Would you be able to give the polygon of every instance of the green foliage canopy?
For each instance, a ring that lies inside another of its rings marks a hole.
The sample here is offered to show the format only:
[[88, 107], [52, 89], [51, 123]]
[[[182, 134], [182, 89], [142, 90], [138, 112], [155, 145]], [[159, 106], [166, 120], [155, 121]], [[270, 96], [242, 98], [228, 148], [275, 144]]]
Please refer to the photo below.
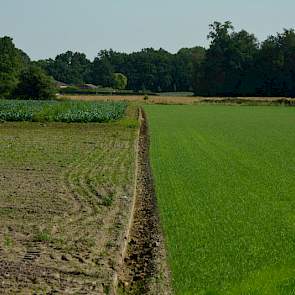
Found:
[[194, 80], [194, 84], [195, 94], [209, 96], [295, 96], [295, 33], [293, 29], [287, 30], [274, 36], [271, 36], [260, 45], [255, 36], [243, 30], [236, 32], [230, 22], [220, 23], [215, 21], [210, 27], [210, 32], [208, 37], [211, 41], [210, 46], [202, 63], [195, 67]]
[[114, 87], [115, 89], [124, 90], [126, 88], [128, 81], [127, 77], [121, 73], [114, 73]]
[[108, 59], [104, 57], [102, 53], [100, 53], [94, 60], [92, 65], [91, 72], [91, 82], [96, 85], [99, 85], [105, 87], [113, 87], [114, 83], [114, 71], [113, 67]]
[[55, 97], [56, 89], [55, 84], [53, 79], [44, 73], [42, 69], [36, 66], [29, 66], [28, 68], [22, 71], [19, 77], [19, 82], [14, 92], [14, 97], [24, 99], [43, 100], [47, 100], [51, 99]]
[[[231, 22], [227, 21], [223, 23], [217, 22], [211, 23], [208, 38], [211, 44], [207, 50], [203, 47], [183, 48], [174, 54], [161, 49], [145, 48], [140, 51], [127, 54], [111, 50], [101, 50], [92, 62], [83, 53], [68, 51], [59, 55], [54, 59], [41, 60], [36, 62], [31, 62], [28, 56], [14, 46], [12, 39], [8, 37], [0, 38], [0, 97], [10, 97], [18, 82], [21, 72], [31, 64], [37, 65], [56, 80], [72, 85], [93, 84], [104, 87], [150, 92], [179, 92], [194, 91], [196, 95], [209, 96], [282, 96], [295, 97], [295, 33], [293, 29], [286, 30], [268, 38], [260, 44], [254, 35], [244, 30], [236, 32]], [[115, 73], [123, 74], [119, 76]]]
[[4, 98], [8, 98], [12, 92], [15, 88], [18, 82], [18, 77], [20, 73], [27, 65], [30, 61], [27, 55], [20, 50], [16, 48], [13, 43], [12, 38], [6, 36], [0, 39], [0, 97]]
[[11, 37], [6, 37], [0, 38], [0, 98], [13, 98], [34, 99], [49, 99], [54, 97], [55, 91], [54, 83], [53, 79], [46, 74], [43, 70], [30, 60], [29, 56], [21, 50], [16, 48]]

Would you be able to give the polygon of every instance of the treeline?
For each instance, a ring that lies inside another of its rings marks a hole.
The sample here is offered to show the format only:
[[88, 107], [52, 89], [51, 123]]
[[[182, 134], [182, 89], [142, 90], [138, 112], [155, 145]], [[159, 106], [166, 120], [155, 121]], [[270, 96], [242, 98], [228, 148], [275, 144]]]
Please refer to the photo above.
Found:
[[118, 75], [122, 75], [127, 78], [125, 87], [134, 91], [145, 90], [156, 92], [181, 91], [192, 91], [193, 87], [194, 65], [204, 59], [205, 53], [205, 49], [201, 47], [183, 48], [176, 54], [172, 54], [162, 49], [156, 50], [152, 48], [143, 49], [142, 51], [129, 54], [117, 52], [110, 50], [101, 50], [93, 62], [87, 59], [85, 54], [71, 51], [58, 55], [55, 59], [50, 59], [38, 61], [37, 64], [47, 71], [48, 74], [52, 76], [57, 80], [69, 84], [92, 84], [106, 87], [123, 88], [118, 86]]
[[106, 50], [100, 51], [98, 55], [93, 62], [89, 61], [83, 53], [67, 52], [56, 57], [57, 58], [38, 62], [46, 71], [56, 79], [69, 84], [90, 83], [107, 87], [115, 87], [114, 73], [121, 73], [128, 78], [127, 88], [134, 90], [147, 90], [155, 92], [192, 91], [199, 96], [295, 96], [295, 34], [293, 29], [285, 30], [281, 33], [267, 38], [264, 42], [259, 43], [256, 37], [244, 30], [236, 32], [230, 22], [221, 23], [216, 22], [210, 26], [209, 36], [210, 45], [207, 51], [204, 47], [183, 48], [177, 54], [172, 54], [162, 49], [158, 50], [151, 48], [129, 54]]
[[254, 35], [243, 30], [236, 32], [230, 22], [221, 23], [216, 22], [210, 26], [210, 32], [208, 37], [211, 41], [209, 49], [207, 50], [203, 61], [195, 66], [194, 83], [194, 87], [196, 95], [209, 96], [276, 96], [295, 97], [295, 33], [293, 29], [283, 31], [283, 33], [268, 37], [265, 41], [260, 44]]
[[244, 30], [236, 32], [230, 22], [220, 23], [215, 21], [210, 27], [209, 35], [210, 45], [208, 49], [202, 47], [184, 48], [173, 54], [161, 49], [157, 50], [150, 48], [129, 54], [108, 50], [101, 50], [93, 61], [88, 60], [84, 53], [68, 51], [59, 55], [54, 59], [41, 60], [32, 62], [26, 54], [14, 46], [12, 39], [8, 37], [0, 38], [0, 97], [31, 96], [41, 95], [45, 97], [53, 94], [51, 76], [57, 81], [72, 85], [88, 84], [119, 89], [127, 89], [135, 91], [168, 92], [179, 91], [177, 92], [191, 91], [200, 96], [278, 96], [295, 97], [295, 32], [291, 29], [269, 37], [260, 44], [256, 37]]

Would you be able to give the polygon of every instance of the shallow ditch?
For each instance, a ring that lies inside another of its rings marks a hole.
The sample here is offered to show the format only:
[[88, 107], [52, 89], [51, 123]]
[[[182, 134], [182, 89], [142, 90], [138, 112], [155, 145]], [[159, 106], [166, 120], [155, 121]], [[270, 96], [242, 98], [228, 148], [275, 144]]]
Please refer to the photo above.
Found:
[[127, 239], [127, 247], [123, 252], [122, 263], [118, 272], [118, 285], [115, 289], [115, 294], [171, 294], [169, 280], [169, 273], [166, 261], [164, 242], [160, 225], [155, 193], [149, 158], [149, 144], [148, 125], [146, 116], [143, 110], [140, 110], [140, 119], [141, 123], [138, 142], [137, 173], [134, 207], [132, 211], [130, 226]]

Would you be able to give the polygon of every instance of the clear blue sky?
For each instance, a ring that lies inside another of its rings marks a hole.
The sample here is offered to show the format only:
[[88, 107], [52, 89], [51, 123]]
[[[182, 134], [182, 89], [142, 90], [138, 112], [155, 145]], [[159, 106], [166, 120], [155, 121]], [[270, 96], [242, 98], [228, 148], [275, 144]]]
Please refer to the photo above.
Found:
[[91, 60], [100, 49], [110, 49], [129, 52], [148, 47], [163, 48], [174, 53], [182, 47], [191, 47], [197, 45], [207, 46], [208, 25], [215, 20], [220, 21], [231, 20], [238, 30], [242, 28], [253, 33], [261, 40], [265, 39], [268, 35], [281, 32], [283, 28], [295, 28], [295, 0], [289, 0], [190, 0], [0, 0], [0, 36], [8, 35], [14, 38], [14, 42], [34, 59], [54, 57], [59, 53], [69, 50], [85, 52]]

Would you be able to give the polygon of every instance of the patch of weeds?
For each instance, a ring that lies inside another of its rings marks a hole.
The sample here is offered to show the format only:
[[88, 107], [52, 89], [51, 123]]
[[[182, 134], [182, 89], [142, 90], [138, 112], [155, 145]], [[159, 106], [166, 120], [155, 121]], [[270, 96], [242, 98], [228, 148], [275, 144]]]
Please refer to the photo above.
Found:
[[110, 294], [110, 286], [106, 285], [103, 284], [103, 290], [104, 294]]
[[47, 230], [43, 230], [41, 231], [35, 235], [34, 240], [34, 241], [39, 242], [49, 242], [53, 239], [52, 238], [50, 234]]
[[111, 241], [109, 241], [106, 243], [106, 247], [108, 250], [112, 249], [115, 245], [113, 241], [109, 240]]
[[13, 241], [11, 237], [6, 235], [5, 237], [4, 235], [4, 239], [3, 244], [5, 248], [11, 248], [13, 244]]
[[138, 120], [134, 118], [129, 118], [127, 117], [119, 121], [119, 125], [123, 127], [132, 128], [138, 128], [139, 125]]
[[112, 205], [114, 197], [114, 194], [111, 194], [111, 195], [104, 197], [102, 201], [102, 205], [108, 207], [110, 207]]

